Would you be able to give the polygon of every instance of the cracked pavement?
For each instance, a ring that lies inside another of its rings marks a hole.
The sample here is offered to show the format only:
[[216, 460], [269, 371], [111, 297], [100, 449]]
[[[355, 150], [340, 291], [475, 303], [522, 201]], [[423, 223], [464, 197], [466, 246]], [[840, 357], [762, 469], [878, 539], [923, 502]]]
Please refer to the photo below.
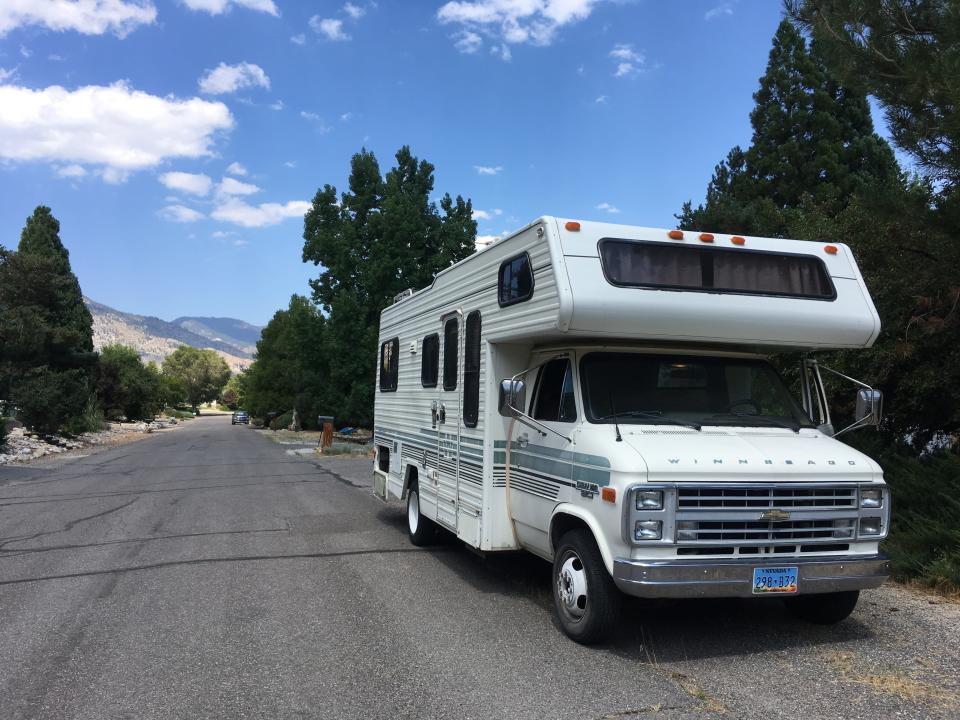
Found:
[[777, 600], [688, 601], [669, 605], [630, 601], [620, 635], [609, 645], [586, 649], [566, 640], [553, 621], [547, 563], [522, 554], [480, 558], [452, 540], [422, 550], [408, 544], [401, 507], [382, 504], [370, 494], [371, 460], [294, 457], [248, 428], [221, 417], [200, 417], [171, 432], [51, 467], [0, 467], [0, 718], [627, 718], [763, 718], [801, 715], [807, 718], [955, 718], [960, 716], [960, 606], [894, 585], [865, 593], [852, 619], [832, 628], [813, 627], [789, 617]]

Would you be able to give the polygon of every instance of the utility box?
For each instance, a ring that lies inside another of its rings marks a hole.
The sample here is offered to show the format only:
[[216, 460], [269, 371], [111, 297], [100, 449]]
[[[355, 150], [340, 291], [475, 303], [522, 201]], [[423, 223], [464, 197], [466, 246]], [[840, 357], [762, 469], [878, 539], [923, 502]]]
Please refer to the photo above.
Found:
[[319, 427], [322, 429], [322, 434], [320, 442], [321, 452], [322, 449], [330, 447], [332, 445], [334, 416], [329, 416], [319, 415], [317, 419]]

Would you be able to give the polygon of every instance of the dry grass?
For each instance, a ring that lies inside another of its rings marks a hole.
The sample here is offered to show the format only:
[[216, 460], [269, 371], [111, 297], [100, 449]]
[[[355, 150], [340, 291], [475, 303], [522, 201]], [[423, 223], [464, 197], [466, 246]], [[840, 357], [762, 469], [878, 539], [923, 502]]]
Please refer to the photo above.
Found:
[[953, 604], [960, 604], [960, 588], [946, 580], [931, 586], [929, 583], [914, 579], [898, 583], [900, 585], [917, 594], [923, 595], [928, 598], [933, 597], [937, 598], [932, 604], [939, 604], [939, 602], [947, 602]]
[[[845, 680], [867, 686], [878, 692], [896, 696], [901, 699], [919, 704], [935, 705], [945, 708], [960, 708], [960, 698], [954, 693], [946, 689], [919, 679], [912, 674], [901, 671], [865, 671], [857, 665], [857, 658], [854, 653], [842, 651], [834, 651], [827, 654], [826, 659], [831, 666], [838, 670]], [[924, 661], [923, 666], [931, 668], [932, 664]]]
[[703, 689], [699, 687], [691, 677], [679, 672], [670, 672], [669, 677], [679, 684], [682, 689], [689, 695], [704, 703], [703, 711], [713, 713], [726, 713], [726, 708], [721, 701], [708, 695]]

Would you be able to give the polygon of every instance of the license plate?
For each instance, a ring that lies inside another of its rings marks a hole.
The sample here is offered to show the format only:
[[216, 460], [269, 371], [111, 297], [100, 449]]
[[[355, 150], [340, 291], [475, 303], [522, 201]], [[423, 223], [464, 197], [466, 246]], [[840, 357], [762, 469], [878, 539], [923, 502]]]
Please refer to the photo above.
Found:
[[797, 592], [798, 584], [798, 567], [755, 567], [753, 578], [753, 594], [782, 593], [788, 594]]

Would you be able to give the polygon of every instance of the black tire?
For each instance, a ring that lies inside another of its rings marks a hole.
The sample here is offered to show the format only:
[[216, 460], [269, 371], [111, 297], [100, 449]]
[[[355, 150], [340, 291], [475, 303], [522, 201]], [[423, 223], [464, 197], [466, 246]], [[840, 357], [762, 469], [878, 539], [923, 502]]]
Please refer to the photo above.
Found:
[[572, 640], [582, 644], [592, 644], [606, 639], [618, 625], [621, 613], [622, 595], [607, 571], [593, 535], [587, 529], [573, 529], [564, 534], [559, 541], [554, 557], [552, 577], [554, 604], [561, 627]]
[[814, 624], [829, 625], [839, 623], [848, 617], [854, 610], [858, 601], [859, 591], [855, 590], [825, 594], [800, 595], [796, 597], [784, 599], [786, 606], [790, 613], [800, 619]]
[[417, 482], [412, 482], [408, 490], [407, 499], [407, 524], [410, 541], [414, 546], [426, 546], [436, 539], [436, 524], [421, 514], [419, 506], [419, 490]]

